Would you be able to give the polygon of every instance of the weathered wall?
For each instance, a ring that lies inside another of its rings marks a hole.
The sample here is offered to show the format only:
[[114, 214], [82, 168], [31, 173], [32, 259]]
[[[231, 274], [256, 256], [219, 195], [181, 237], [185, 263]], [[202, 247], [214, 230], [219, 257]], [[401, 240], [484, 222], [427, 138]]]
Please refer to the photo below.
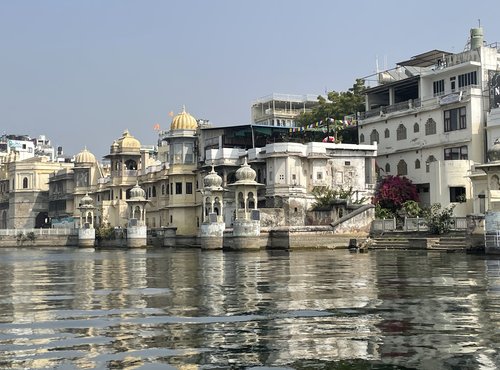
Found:
[[266, 227], [268, 228], [282, 226], [286, 225], [284, 209], [282, 208], [260, 208], [260, 214], [261, 218], [260, 221], [261, 227]]
[[14, 236], [0, 236], [0, 247], [63, 247], [67, 246], [74, 247], [78, 246], [78, 236], [74, 235], [37, 235], [34, 242], [27, 240], [19, 240]]

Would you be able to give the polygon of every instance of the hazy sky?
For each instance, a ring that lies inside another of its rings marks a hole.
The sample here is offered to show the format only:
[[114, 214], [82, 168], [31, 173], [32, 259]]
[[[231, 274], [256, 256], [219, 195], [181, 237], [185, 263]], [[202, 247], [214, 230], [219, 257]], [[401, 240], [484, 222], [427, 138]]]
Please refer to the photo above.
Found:
[[108, 153], [110, 145], [127, 129], [144, 144], [155, 144], [157, 136], [153, 128], [156, 123], [168, 130], [171, 120], [169, 112], [179, 113], [183, 107], [196, 118], [209, 119], [214, 125], [223, 126], [250, 123], [250, 107], [253, 100], [271, 93], [321, 94], [328, 90], [345, 91], [359, 78], [375, 73], [377, 56], [380, 68], [392, 68], [396, 63], [433, 48], [459, 53], [466, 45], [470, 28], [478, 26], [479, 18], [488, 44], [500, 40], [500, 4], [498, 0], [456, 1], [346, 1], [200, 0], [164, 1], [135, 0], [80, 0], [42, 1], [0, 0], [0, 133], [47, 135], [55, 146], [63, 146], [66, 155], [76, 154], [85, 146], [99, 158]]

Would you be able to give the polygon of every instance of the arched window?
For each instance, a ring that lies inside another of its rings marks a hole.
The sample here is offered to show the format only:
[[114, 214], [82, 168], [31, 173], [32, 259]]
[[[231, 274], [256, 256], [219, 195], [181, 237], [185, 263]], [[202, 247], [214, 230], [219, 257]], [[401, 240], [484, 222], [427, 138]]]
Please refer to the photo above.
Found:
[[156, 188], [154, 185], [152, 188], [152, 197], [156, 197], [157, 196], [156, 193]]
[[240, 209], [244, 209], [245, 208], [244, 197], [242, 192], [239, 192], [238, 195], [238, 201], [239, 207]]
[[370, 136], [370, 144], [373, 144], [375, 142], [379, 143], [379, 135], [378, 131], [374, 129], [371, 133]]
[[386, 163], [385, 167], [385, 171], [386, 173], [390, 173], [390, 164], [388, 163]]
[[389, 138], [390, 136], [390, 131], [387, 127], [384, 132], [384, 136], [385, 138]]
[[431, 162], [435, 162], [436, 160], [436, 158], [432, 155], [428, 157], [426, 161], [426, 172], [428, 173], [430, 170], [430, 164]]
[[127, 170], [137, 170], [137, 164], [135, 160], [130, 159], [126, 161], [125, 164]]
[[490, 183], [490, 190], [500, 190], [500, 181], [498, 176], [497, 175], [493, 175], [491, 178]]
[[134, 212], [133, 218], [140, 219], [138, 220], [142, 220], [141, 208], [138, 206], [136, 206]]
[[425, 126], [425, 135], [431, 135], [436, 134], [436, 122], [431, 118], [430, 118], [426, 121]]
[[398, 163], [397, 168], [397, 174], [402, 176], [407, 175], [407, 165], [405, 161], [404, 160], [400, 160]]
[[413, 127], [414, 131], [414, 133], [418, 133], [419, 131], [419, 125], [416, 121]]
[[407, 138], [407, 134], [406, 127], [402, 124], [400, 124], [397, 129], [397, 140], [404, 140]]
[[219, 197], [216, 197], [214, 200], [214, 211], [217, 215], [221, 215], [220, 214], [221, 205]]
[[211, 211], [211, 201], [210, 197], [206, 197], [205, 200], [205, 216], [208, 216]]
[[415, 161], [415, 169], [420, 169], [421, 166], [420, 161], [421, 160], [417, 159]]
[[23, 189], [27, 189], [28, 187], [28, 178], [26, 177], [24, 177], [22, 183], [22, 187]]
[[248, 195], [248, 207], [246, 208], [250, 209], [250, 210], [255, 208], [255, 201], [253, 192], [249, 192]]
[[360, 143], [364, 143], [365, 141], [364, 134], [360, 134], [360, 139], [359, 137]]
[[165, 195], [165, 184], [162, 184], [161, 190], [161, 194], [164, 195]]

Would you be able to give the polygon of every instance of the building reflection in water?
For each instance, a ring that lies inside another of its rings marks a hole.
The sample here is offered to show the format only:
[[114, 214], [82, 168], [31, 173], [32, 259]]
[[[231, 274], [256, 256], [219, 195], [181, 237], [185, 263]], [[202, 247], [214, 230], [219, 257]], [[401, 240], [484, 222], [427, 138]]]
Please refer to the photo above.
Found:
[[259, 251], [250, 253], [170, 249], [90, 251], [84, 250], [13, 250], [0, 250], [0, 331], [0, 367], [21, 368], [57, 367], [70, 364], [82, 368], [135, 368], [154, 363], [170, 368], [194, 368], [198, 365], [230, 366], [295, 366], [358, 359], [369, 362], [420, 368], [447, 368], [454, 367], [491, 368], [499, 362], [500, 324], [500, 264], [498, 260], [455, 254], [399, 252], [381, 252], [365, 254], [351, 254], [345, 251]]

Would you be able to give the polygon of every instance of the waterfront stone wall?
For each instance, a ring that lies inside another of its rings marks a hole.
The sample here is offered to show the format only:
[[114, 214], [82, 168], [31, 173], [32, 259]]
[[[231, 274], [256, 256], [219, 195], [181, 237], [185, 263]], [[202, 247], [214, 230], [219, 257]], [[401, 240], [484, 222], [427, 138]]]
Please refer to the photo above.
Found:
[[78, 235], [36, 235], [35, 240], [33, 241], [27, 240], [23, 240], [14, 236], [0, 236], [0, 248], [13, 247], [74, 247], [78, 246]]

